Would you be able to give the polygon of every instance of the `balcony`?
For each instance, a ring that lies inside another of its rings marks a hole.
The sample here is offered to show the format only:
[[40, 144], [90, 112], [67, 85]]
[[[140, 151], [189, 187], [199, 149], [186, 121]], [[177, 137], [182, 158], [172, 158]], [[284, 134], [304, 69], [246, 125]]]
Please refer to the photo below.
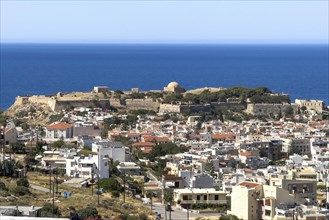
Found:
[[179, 204], [227, 204], [227, 201], [225, 200], [207, 200], [209, 201], [205, 200], [181, 200], [181, 203]]

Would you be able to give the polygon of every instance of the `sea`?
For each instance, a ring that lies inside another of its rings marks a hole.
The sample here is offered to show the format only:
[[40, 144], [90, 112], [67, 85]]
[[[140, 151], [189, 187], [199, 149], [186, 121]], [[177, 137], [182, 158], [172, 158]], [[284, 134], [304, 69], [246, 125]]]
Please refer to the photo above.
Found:
[[112, 90], [129, 90], [134, 87], [143, 90], [160, 90], [170, 82], [176, 81], [186, 90], [203, 87], [224, 87], [241, 86], [250, 87], [265, 86], [277, 93], [286, 93], [290, 95], [292, 103], [296, 99], [319, 99], [329, 103], [329, 88], [328, 45], [215, 45], [141, 44], [7, 44], [1, 44], [1, 57], [0, 108], [4, 110], [10, 107], [14, 102], [16, 96], [23, 96], [41, 94], [54, 94], [58, 92], [91, 91], [94, 86], [107, 86]]

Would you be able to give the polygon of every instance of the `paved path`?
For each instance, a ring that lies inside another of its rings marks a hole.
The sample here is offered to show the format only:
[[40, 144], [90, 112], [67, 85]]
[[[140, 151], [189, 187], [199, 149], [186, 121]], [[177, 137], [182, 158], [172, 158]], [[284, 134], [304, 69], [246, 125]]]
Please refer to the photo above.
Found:
[[49, 193], [51, 191], [47, 188], [43, 187], [33, 184], [30, 184], [30, 186], [33, 190], [34, 189], [45, 192]]

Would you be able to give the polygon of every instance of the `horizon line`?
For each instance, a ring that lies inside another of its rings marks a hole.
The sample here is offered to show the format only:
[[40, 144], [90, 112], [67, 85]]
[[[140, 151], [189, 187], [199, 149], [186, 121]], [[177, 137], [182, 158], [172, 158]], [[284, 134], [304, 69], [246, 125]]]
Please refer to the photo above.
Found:
[[15, 45], [56, 45], [60, 44], [75, 45], [325, 45], [329, 46], [329, 42], [0, 42], [0, 45], [10, 45], [8, 44]]

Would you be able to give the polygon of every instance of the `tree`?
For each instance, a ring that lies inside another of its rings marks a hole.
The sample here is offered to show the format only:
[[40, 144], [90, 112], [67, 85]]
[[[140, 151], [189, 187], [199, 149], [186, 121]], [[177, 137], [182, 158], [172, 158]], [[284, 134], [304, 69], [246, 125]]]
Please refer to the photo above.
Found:
[[60, 148], [65, 145], [65, 142], [63, 140], [59, 140], [52, 143], [52, 148], [56, 149]]
[[84, 219], [89, 218], [93, 218], [98, 217], [98, 212], [96, 208], [94, 207], [87, 207], [82, 209], [81, 208], [78, 212], [79, 216], [80, 216], [80, 218]]
[[293, 116], [294, 112], [293, 108], [290, 106], [288, 106], [284, 112], [285, 114], [285, 116]]
[[106, 130], [102, 130], [101, 133], [101, 138], [106, 139], [104, 138], [108, 138], [108, 131]]
[[149, 191], [146, 193], [146, 197], [150, 199], [151, 211], [152, 209], [152, 204], [153, 206], [152, 200], [154, 196], [154, 193]]
[[108, 178], [100, 179], [99, 182], [99, 187], [104, 189], [105, 190], [112, 191], [116, 191], [123, 192], [123, 188], [119, 182], [115, 178], [111, 177], [112, 178]]
[[25, 146], [23, 143], [17, 142], [18, 143], [14, 143], [10, 144], [10, 149], [12, 153], [22, 154], [26, 153]]
[[173, 199], [173, 193], [170, 189], [166, 189], [164, 192], [164, 200], [167, 206], [168, 204], [170, 205], [169, 214], [169, 219], [171, 219], [171, 206]]

